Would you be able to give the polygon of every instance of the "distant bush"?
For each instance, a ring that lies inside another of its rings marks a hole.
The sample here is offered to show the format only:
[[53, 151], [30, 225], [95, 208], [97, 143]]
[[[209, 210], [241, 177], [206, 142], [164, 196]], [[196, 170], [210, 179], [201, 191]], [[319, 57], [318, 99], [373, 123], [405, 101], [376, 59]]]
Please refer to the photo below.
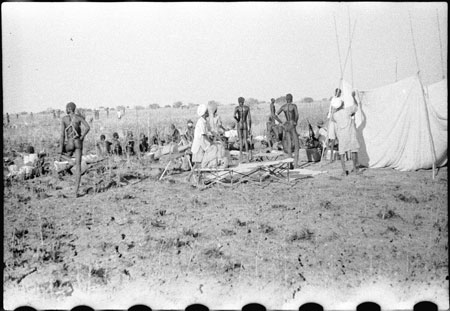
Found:
[[155, 103], [151, 104], [148, 106], [150, 109], [159, 109], [160, 108], [159, 104]]
[[178, 102], [173, 103], [172, 107], [177, 108], [179, 108], [184, 104], [180, 101], [176, 101]]
[[259, 101], [257, 99], [253, 98], [247, 98], [246, 100], [245, 98], [245, 103], [249, 106], [254, 106], [259, 104]]
[[310, 103], [314, 102], [314, 99], [310, 97], [305, 97], [300, 101], [303, 103]]
[[285, 96], [280, 96], [282, 97], [278, 97], [275, 101], [275, 103], [285, 103], [286, 101], [286, 100]]

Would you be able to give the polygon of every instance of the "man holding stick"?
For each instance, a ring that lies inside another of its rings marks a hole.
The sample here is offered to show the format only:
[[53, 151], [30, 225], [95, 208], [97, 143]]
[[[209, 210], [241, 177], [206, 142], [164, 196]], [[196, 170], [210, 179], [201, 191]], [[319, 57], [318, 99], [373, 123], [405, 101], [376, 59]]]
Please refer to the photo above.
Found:
[[[66, 105], [66, 111], [67, 115], [63, 117], [61, 123], [60, 154], [60, 162], [64, 156], [64, 151], [69, 158], [75, 152], [76, 178], [76, 183], [75, 196], [78, 197], [78, 192], [80, 184], [81, 176], [81, 163], [82, 155], [83, 141], [90, 129], [89, 125], [84, 118], [76, 114], [75, 115], [76, 106], [72, 101]], [[85, 128], [84, 134], [81, 131], [81, 124], [83, 124]], [[66, 139], [67, 143], [65, 144]]]

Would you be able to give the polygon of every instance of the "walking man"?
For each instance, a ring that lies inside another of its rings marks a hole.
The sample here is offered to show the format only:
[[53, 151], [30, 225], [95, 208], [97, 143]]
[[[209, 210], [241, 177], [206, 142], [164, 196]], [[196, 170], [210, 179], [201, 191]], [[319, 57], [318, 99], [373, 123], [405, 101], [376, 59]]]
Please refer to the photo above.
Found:
[[[79, 197], [78, 196], [78, 192], [80, 184], [81, 176], [81, 163], [82, 155], [83, 141], [90, 129], [89, 124], [85, 120], [85, 119], [75, 113], [76, 106], [72, 101], [66, 105], [66, 111], [67, 115], [63, 117], [61, 122], [60, 155], [60, 161], [64, 154], [71, 156], [75, 152], [76, 178], [76, 183], [75, 196]], [[81, 124], [84, 124], [85, 130], [83, 134], [81, 128]], [[65, 144], [66, 140], [68, 142]]]

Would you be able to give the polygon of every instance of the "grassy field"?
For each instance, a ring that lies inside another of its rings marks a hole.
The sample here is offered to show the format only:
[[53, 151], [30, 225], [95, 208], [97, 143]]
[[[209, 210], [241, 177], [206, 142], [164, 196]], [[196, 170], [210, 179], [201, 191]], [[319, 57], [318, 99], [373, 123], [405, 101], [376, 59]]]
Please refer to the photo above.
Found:
[[[269, 309], [296, 309], [305, 302], [318, 302], [326, 309], [353, 309], [363, 301], [376, 301], [384, 309], [410, 309], [420, 300], [434, 301], [442, 309], [448, 309], [448, 174], [445, 166], [433, 181], [430, 171], [400, 172], [390, 169], [368, 169], [361, 175], [342, 177], [339, 163], [304, 163], [308, 169], [323, 172], [313, 177], [297, 179], [288, 186], [271, 179], [238, 185], [232, 188], [218, 185], [205, 190], [185, 181], [188, 172], [172, 174], [158, 182], [159, 170], [140, 160], [113, 158], [108, 170], [101, 166], [81, 177], [84, 196], [74, 199], [74, 176], [51, 175], [34, 179], [10, 181], [4, 185], [4, 293], [4, 307], [9, 310], [25, 304], [40, 309], [68, 309], [84, 303], [96, 309], [125, 309], [140, 302], [154, 309], [182, 309], [192, 303], [202, 303], [213, 309], [238, 309], [250, 302], [262, 303]], [[188, 118], [196, 120], [195, 109], [187, 110], [163, 108], [158, 110], [129, 111], [121, 121], [112, 112], [108, 120], [103, 112], [86, 139], [87, 152], [94, 146], [94, 139], [103, 133], [108, 137], [117, 130], [122, 136], [127, 129], [137, 132], [174, 123], [182, 128]], [[48, 115], [35, 115], [33, 120], [20, 116], [16, 127], [4, 129], [4, 151], [31, 142], [36, 149], [49, 148], [58, 140], [59, 122]], [[307, 118], [313, 123], [326, 116], [327, 103], [300, 105], [300, 132], [307, 129]], [[253, 108], [255, 136], [263, 134], [269, 107]], [[218, 108], [225, 123], [231, 121], [233, 106]], [[96, 192], [91, 189], [107, 178], [109, 185]]]

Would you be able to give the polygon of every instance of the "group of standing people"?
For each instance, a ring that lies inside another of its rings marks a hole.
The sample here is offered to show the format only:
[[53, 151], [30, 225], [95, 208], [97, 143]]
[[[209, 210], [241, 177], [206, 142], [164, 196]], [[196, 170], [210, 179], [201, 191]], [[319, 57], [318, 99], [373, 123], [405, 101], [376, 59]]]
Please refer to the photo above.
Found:
[[[283, 124], [284, 132], [287, 143], [287, 154], [291, 157], [294, 150], [294, 168], [298, 168], [299, 148], [299, 140], [296, 128], [299, 116], [297, 107], [293, 102], [293, 98], [292, 94], [286, 94], [286, 102], [276, 113], [275, 106], [275, 100], [271, 99], [270, 108], [271, 113], [270, 121], [274, 123]], [[191, 150], [193, 155], [193, 162], [197, 163], [201, 161], [206, 150], [212, 145], [214, 136], [209, 134], [214, 133], [221, 127], [224, 130], [219, 118], [216, 114], [217, 108], [211, 110], [205, 105], [199, 105], [197, 112], [199, 117], [195, 129], [194, 139]], [[243, 150], [245, 149], [248, 161], [252, 161], [251, 141], [252, 133], [252, 121], [250, 107], [245, 104], [245, 98], [239, 96], [238, 101], [238, 106], [235, 107], [233, 116], [237, 125], [237, 131], [239, 143], [239, 161], [243, 162]], [[283, 112], [286, 120], [283, 122], [279, 116]], [[211, 125], [208, 131], [208, 120]]]
[[[358, 162], [358, 151], [360, 146], [357, 137], [354, 116], [359, 107], [353, 90], [352, 95], [353, 103], [346, 108], [341, 96], [341, 89], [335, 89], [335, 95], [331, 101], [328, 114], [327, 142], [333, 151], [336, 139], [339, 143], [338, 152], [341, 158], [341, 163], [344, 175], [348, 175], [345, 165], [345, 154], [350, 151], [353, 164], [353, 172], [359, 175]], [[185, 134], [180, 135], [178, 131], [178, 140], [184, 140], [191, 145], [192, 163], [201, 163], [206, 152], [215, 142], [220, 141], [224, 136], [225, 129], [220, 118], [217, 114], [217, 105], [213, 104], [206, 105], [202, 104], [197, 109], [198, 120], [194, 128], [192, 121], [188, 120], [188, 128]], [[65, 106], [67, 115], [63, 117], [61, 123], [60, 160], [65, 156], [75, 155], [76, 163], [76, 193], [77, 195], [81, 176], [81, 158], [84, 138], [90, 130], [90, 126], [82, 116], [76, 113], [76, 105], [72, 101]], [[286, 140], [286, 152], [291, 158], [294, 151], [294, 168], [298, 168], [299, 150], [299, 137], [296, 129], [299, 117], [298, 108], [293, 102], [293, 95], [288, 93], [285, 97], [286, 101], [276, 112], [275, 99], [271, 99], [270, 106], [269, 126], [276, 128], [281, 125], [283, 135]], [[241, 163], [244, 147], [247, 154], [247, 160], [252, 161], [251, 145], [252, 127], [252, 121], [250, 107], [246, 105], [244, 97], [238, 97], [238, 105], [234, 110], [234, 118], [236, 122], [239, 145], [239, 159]], [[113, 133], [111, 142], [107, 141], [105, 135], [101, 135], [97, 147], [100, 153], [122, 155], [122, 150], [118, 133]], [[134, 140], [132, 132], [128, 131], [125, 144], [126, 153], [134, 156]], [[149, 151], [149, 142], [148, 138], [142, 132], [139, 139], [139, 151], [144, 152]], [[286, 120], [282, 121], [279, 116], [283, 113]], [[83, 133], [81, 130], [81, 123], [85, 129]], [[176, 128], [173, 124], [171, 129], [175, 132]]]

